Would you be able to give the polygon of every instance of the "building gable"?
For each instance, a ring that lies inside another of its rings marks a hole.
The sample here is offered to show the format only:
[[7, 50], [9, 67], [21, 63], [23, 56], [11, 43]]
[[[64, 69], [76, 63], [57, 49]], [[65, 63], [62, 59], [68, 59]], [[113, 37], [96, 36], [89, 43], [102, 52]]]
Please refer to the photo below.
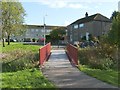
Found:
[[96, 14], [96, 16], [94, 18], [95, 21], [102, 21], [107, 22], [111, 22], [111, 20], [104, 16], [100, 14]]
[[69, 25], [68, 26], [75, 24], [77, 24], [86, 23], [92, 21], [99, 21], [110, 22], [112, 21], [108, 18], [98, 13], [96, 14], [82, 18], [77, 20]]

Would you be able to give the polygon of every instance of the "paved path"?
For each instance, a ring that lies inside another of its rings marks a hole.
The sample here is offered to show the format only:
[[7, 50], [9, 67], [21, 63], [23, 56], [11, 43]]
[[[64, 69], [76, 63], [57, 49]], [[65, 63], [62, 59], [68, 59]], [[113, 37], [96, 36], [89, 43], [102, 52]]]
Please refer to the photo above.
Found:
[[52, 53], [48, 61], [47, 63], [46, 61], [44, 68], [42, 69], [43, 73], [45, 76], [46, 77], [51, 81], [59, 88], [115, 88], [115, 87], [105, 83], [101, 81], [91, 77], [78, 70], [77, 68], [72, 66], [69, 61], [66, 55], [65, 51], [60, 49], [61, 50], [52, 50]]

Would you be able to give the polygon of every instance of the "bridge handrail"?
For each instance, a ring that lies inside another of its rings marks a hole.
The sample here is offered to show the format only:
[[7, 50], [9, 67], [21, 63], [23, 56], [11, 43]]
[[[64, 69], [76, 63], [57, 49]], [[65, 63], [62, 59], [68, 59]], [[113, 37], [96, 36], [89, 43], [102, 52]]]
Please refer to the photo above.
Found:
[[41, 48], [39, 50], [39, 62], [40, 66], [43, 66], [44, 62], [49, 58], [51, 51], [51, 43], [49, 43], [47, 44]]
[[66, 50], [67, 48], [67, 54], [69, 58], [72, 62], [73, 63], [77, 66], [78, 64], [78, 49], [74, 46], [71, 44], [67, 44]]

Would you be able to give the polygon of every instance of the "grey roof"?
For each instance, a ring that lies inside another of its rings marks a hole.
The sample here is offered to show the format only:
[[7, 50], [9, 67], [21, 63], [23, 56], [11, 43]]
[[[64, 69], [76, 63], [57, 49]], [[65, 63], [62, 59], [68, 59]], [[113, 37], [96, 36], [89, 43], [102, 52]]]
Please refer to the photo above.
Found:
[[[87, 17], [86, 17], [79, 19], [69, 25], [75, 24], [86, 23], [86, 22], [95, 21], [99, 21], [110, 22], [112, 21], [108, 18], [98, 13]], [[96, 18], [98, 17], [103, 17], [104, 19], [104, 20], [100, 18]]]

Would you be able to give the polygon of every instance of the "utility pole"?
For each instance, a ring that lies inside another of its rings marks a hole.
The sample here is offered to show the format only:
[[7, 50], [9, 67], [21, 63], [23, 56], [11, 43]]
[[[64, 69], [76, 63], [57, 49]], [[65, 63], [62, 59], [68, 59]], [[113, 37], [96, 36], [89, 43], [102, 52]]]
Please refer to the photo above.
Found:
[[44, 46], [45, 44], [45, 38], [46, 40], [45, 33], [45, 15], [43, 19], [44, 23]]
[[45, 16], [47, 16], [46, 14], [43, 18], [44, 28], [44, 46], [46, 43], [46, 27], [45, 20]]

